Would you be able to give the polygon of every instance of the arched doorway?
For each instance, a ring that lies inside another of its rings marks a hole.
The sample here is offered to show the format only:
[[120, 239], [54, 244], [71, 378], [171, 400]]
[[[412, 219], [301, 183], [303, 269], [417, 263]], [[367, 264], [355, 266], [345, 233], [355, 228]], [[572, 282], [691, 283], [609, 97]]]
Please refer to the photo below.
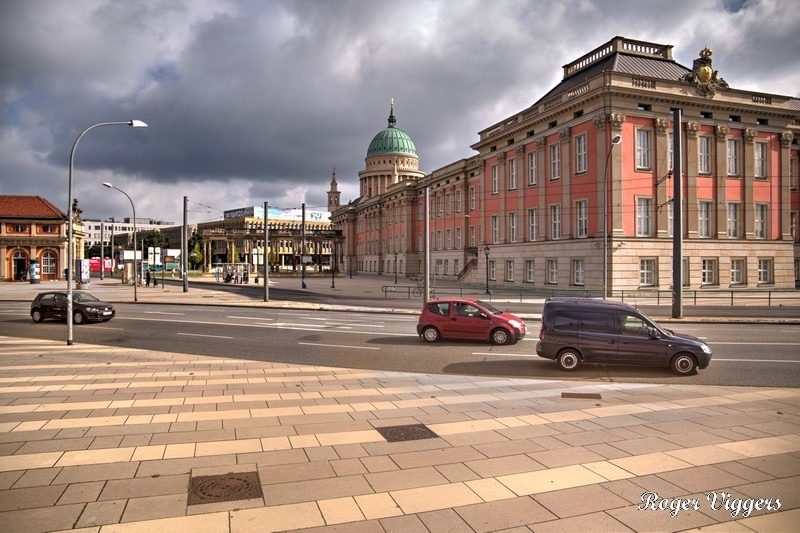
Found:
[[16, 281], [20, 281], [26, 278], [28, 262], [28, 254], [21, 250], [17, 250], [13, 252], [12, 259], [12, 279]]
[[54, 280], [58, 279], [57, 272], [57, 253], [46, 249], [41, 256], [41, 280]]

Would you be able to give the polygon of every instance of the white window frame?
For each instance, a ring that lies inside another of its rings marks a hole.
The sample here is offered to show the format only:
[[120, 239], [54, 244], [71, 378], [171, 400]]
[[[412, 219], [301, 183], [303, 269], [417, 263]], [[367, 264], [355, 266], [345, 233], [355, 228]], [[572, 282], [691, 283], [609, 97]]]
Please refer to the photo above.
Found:
[[746, 258], [731, 258], [731, 274], [730, 285], [746, 285]]
[[698, 174], [711, 174], [712, 148], [712, 137], [700, 136], [698, 139]]
[[512, 157], [507, 161], [508, 179], [508, 190], [513, 190], [517, 189], [516, 161], [516, 158]]
[[496, 281], [496, 262], [494, 259], [490, 259], [488, 263], [489, 267], [489, 276], [490, 280], [495, 281]]
[[446, 192], [445, 195], [445, 213], [447, 214], [451, 214], [452, 212], [452, 196], [450, 192]]
[[475, 247], [476, 245], [476, 235], [475, 226], [470, 224], [469, 229], [469, 242], [471, 247]]
[[758, 282], [760, 285], [769, 284], [773, 283], [773, 258], [758, 258]]
[[790, 190], [797, 191], [800, 186], [799, 182], [800, 180], [800, 159], [797, 157], [792, 157], [790, 160]]
[[41, 269], [41, 273], [45, 275], [50, 275], [56, 273], [57, 263], [57, 255], [53, 252], [48, 250], [42, 254]]
[[558, 142], [550, 145], [549, 144], [550, 165], [550, 180], [556, 180], [561, 178], [560, 170], [561, 169], [560, 162], [560, 145]]
[[698, 201], [698, 236], [701, 238], [711, 238], [711, 219], [712, 201]]
[[585, 282], [585, 263], [583, 259], [579, 258], [575, 259], [572, 259], [571, 263], [572, 267], [572, 284], [575, 286], [583, 286]]
[[770, 208], [769, 204], [761, 203], [756, 203], [754, 207], [754, 238], [760, 240], [767, 239], [769, 234], [769, 222]]
[[727, 205], [727, 238], [736, 239], [741, 237], [741, 203], [737, 202], [729, 202]]
[[461, 226], [456, 228], [455, 237], [455, 245], [456, 249], [461, 249], [462, 247], [462, 230]]
[[534, 149], [534, 151], [527, 154], [528, 158], [528, 185], [533, 186], [537, 185], [537, 153]]
[[547, 285], [557, 285], [558, 281], [558, 260], [553, 258], [546, 259], [547, 273]]
[[469, 187], [469, 207], [470, 211], [474, 211], [476, 209], [475, 204], [476, 206], [475, 198], [476, 200], [475, 187]]
[[499, 190], [498, 173], [498, 166], [495, 164], [490, 166], [490, 193], [493, 195], [498, 194]]
[[460, 189], [455, 192], [455, 200], [456, 212], [462, 212], [462, 190]]
[[652, 170], [652, 129], [640, 128], [636, 130], [636, 162], [635, 160], [637, 170]]
[[527, 259], [525, 262], [525, 283], [535, 283], [535, 260], [531, 259]]
[[451, 250], [452, 242], [452, 232], [451, 228], [446, 228], [445, 231], [445, 249], [449, 250], [450, 248]]
[[549, 206], [550, 218], [550, 240], [558, 240], [562, 238], [561, 204], [553, 204]]
[[575, 202], [575, 234], [576, 238], [588, 238], [588, 200], [579, 200]]
[[588, 168], [587, 145], [587, 136], [585, 133], [575, 137], [574, 145], [575, 151], [575, 174], [586, 173]]
[[527, 210], [528, 216], [528, 241], [532, 242], [538, 240], [538, 208], [530, 208]]
[[648, 237], [652, 236], [651, 212], [652, 200], [650, 197], [636, 197], [636, 237]]
[[508, 242], [513, 243], [517, 241], [517, 213], [513, 211], [508, 213], [508, 226], [507, 230], [508, 236]]
[[512, 282], [514, 281], [514, 260], [505, 260], [505, 281]]
[[768, 143], [764, 142], [756, 142], [754, 146], [754, 177], [758, 179], [768, 179]]
[[490, 219], [491, 227], [490, 225], [491, 236], [491, 240], [492, 244], [498, 244], [500, 236], [499, 221], [499, 215], [492, 215]]
[[741, 143], [739, 139], [729, 138], [726, 143], [727, 147], [727, 175], [733, 177], [737, 177], [741, 175]]
[[673, 238], [674, 234], [674, 198], [669, 198], [667, 206], [668, 228], [668, 236]]
[[639, 287], [652, 287], [656, 286], [657, 259], [653, 258], [640, 258], [639, 273]]
[[701, 262], [701, 284], [704, 286], [713, 286], [718, 285], [717, 271], [718, 271], [718, 258], [703, 258]]
[[674, 135], [672, 132], [668, 132], [667, 137], [667, 158], [668, 170], [671, 171], [673, 170], [674, 162]]
[[800, 223], [800, 211], [792, 211], [790, 214], [790, 235], [793, 242], [798, 242], [798, 226]]

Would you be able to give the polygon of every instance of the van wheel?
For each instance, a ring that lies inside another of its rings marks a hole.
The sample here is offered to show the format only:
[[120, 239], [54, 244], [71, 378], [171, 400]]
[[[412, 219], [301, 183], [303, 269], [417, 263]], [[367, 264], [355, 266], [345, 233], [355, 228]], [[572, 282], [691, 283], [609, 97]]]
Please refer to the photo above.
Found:
[[491, 335], [491, 339], [492, 343], [499, 345], [511, 344], [511, 336], [508, 331], [502, 328], [498, 328], [493, 331]]
[[676, 374], [684, 376], [696, 374], [697, 370], [697, 363], [695, 359], [691, 354], [685, 353], [677, 353], [672, 359], [670, 363], [671, 370]]
[[556, 360], [561, 369], [567, 371], [574, 371], [581, 365], [581, 359], [579, 355], [575, 350], [569, 349], [565, 349], [559, 353]]
[[434, 343], [440, 340], [441, 336], [437, 328], [432, 326], [428, 326], [423, 329], [421, 336], [424, 340], [429, 343]]

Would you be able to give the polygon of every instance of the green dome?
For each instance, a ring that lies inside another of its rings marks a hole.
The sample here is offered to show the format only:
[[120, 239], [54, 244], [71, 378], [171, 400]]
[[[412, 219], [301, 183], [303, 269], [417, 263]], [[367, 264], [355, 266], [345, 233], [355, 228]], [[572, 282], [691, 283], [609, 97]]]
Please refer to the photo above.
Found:
[[388, 121], [388, 127], [383, 130], [376, 135], [371, 142], [368, 149], [367, 157], [383, 154], [402, 154], [411, 155], [417, 157], [418, 155], [414, 144], [410, 137], [403, 131], [395, 126], [396, 120], [393, 111], [393, 104], [392, 104]]

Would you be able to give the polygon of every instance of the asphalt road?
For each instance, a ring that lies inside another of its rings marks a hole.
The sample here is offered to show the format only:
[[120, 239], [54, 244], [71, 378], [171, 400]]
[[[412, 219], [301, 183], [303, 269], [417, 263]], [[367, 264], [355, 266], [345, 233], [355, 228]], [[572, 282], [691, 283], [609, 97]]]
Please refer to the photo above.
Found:
[[[554, 362], [535, 356], [535, 344], [538, 337], [538, 323], [530, 320], [528, 337], [514, 346], [494, 346], [488, 343], [449, 341], [431, 345], [423, 342], [415, 333], [416, 317], [412, 315], [183, 305], [153, 305], [141, 304], [117, 304], [117, 317], [109, 322], [74, 327], [75, 342], [290, 363], [396, 371], [477, 375], [633, 382], [788, 387], [800, 387], [800, 325], [780, 324], [682, 324], [673, 329], [704, 338], [715, 352], [710, 367], [691, 377], [673, 376], [667, 369], [624, 365], [585, 365], [576, 372], [567, 374], [559, 370]], [[52, 321], [36, 324], [30, 320], [28, 302], [0, 302], [0, 335], [66, 340], [66, 323]]]

